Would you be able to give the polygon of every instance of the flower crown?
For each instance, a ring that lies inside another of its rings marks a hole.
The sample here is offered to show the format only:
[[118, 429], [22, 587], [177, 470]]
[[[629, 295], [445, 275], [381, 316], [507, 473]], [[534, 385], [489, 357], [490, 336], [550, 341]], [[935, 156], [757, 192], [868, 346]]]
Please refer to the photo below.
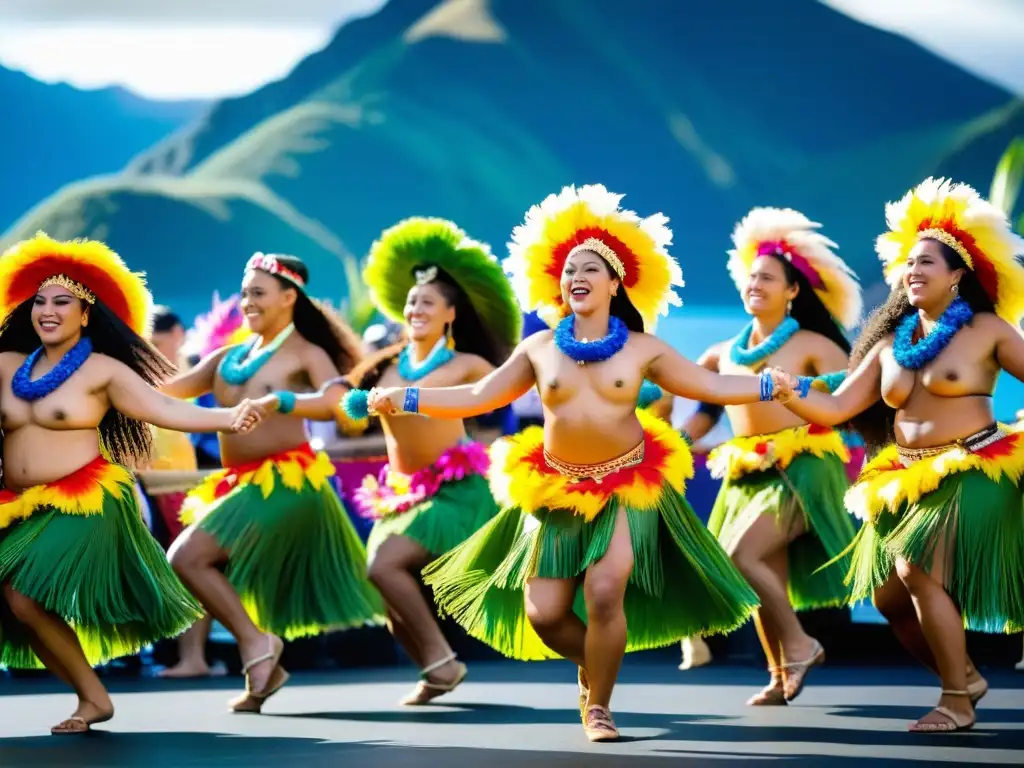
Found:
[[265, 254], [257, 252], [248, 260], [245, 271], [260, 270], [285, 279], [294, 284], [301, 289], [305, 289], [306, 283], [300, 275], [280, 262], [278, 256], [274, 254]]
[[673, 288], [684, 286], [681, 267], [667, 252], [672, 236], [665, 215], [658, 214], [642, 219], [636, 213], [620, 208], [622, 195], [611, 193], [602, 185], [568, 186], [527, 211], [524, 223], [515, 228], [509, 248], [510, 256], [503, 262], [524, 311], [534, 311], [551, 327], [570, 312], [561, 295], [561, 274], [568, 257], [583, 250], [594, 251], [606, 261], [618, 277], [631, 302], [643, 319], [646, 330], [652, 329], [659, 314], [667, 314], [670, 305], [678, 306], [682, 303]]
[[887, 283], [894, 289], [900, 285], [907, 268], [910, 251], [921, 239], [934, 239], [953, 249], [976, 276], [981, 286], [992, 302], [998, 315], [1016, 327], [1024, 316], [1024, 268], [1016, 257], [1024, 253], [1024, 240], [1013, 232], [1004, 212], [980, 196], [972, 187], [945, 179], [929, 178], [908, 192], [900, 201], [886, 205], [886, 220], [890, 230], [877, 238], [876, 249], [883, 266]]
[[765, 207], [759, 207], [751, 210], [737, 225], [732, 235], [734, 248], [729, 251], [728, 271], [741, 294], [747, 284], [755, 260], [760, 256], [771, 255], [780, 257], [805, 276], [815, 293], [834, 320], [849, 331], [860, 321], [863, 308], [861, 289], [855, 273], [831, 250], [837, 247], [835, 243], [816, 230], [821, 226], [796, 210]]

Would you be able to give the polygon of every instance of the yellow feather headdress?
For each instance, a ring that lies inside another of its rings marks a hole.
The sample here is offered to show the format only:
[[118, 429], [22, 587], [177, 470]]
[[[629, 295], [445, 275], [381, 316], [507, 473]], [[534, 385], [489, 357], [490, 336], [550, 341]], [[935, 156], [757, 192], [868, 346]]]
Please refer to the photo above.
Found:
[[882, 262], [887, 283], [894, 289], [902, 283], [910, 251], [920, 239], [935, 239], [955, 250], [977, 277], [983, 289], [992, 301], [999, 316], [1016, 327], [1024, 316], [1024, 267], [1016, 258], [1024, 252], [1024, 240], [1014, 233], [1004, 212], [980, 196], [972, 187], [945, 179], [928, 178], [897, 202], [886, 204], [886, 220], [890, 231], [877, 238], [876, 249]]
[[151, 329], [153, 300], [146, 286], [143, 274], [130, 271], [120, 257], [104, 243], [91, 240], [57, 241], [39, 232], [34, 238], [16, 243], [0, 257], [0, 317], [5, 317], [23, 302], [34, 296], [42, 286], [57, 284], [63, 286], [74, 295], [90, 303], [99, 300], [140, 337], [147, 338]]
[[833, 252], [836, 244], [816, 230], [821, 226], [796, 210], [765, 207], [759, 207], [751, 210], [737, 225], [732, 235], [734, 248], [729, 251], [728, 270], [738, 290], [742, 293], [747, 283], [755, 260], [761, 255], [775, 255], [783, 258], [807, 278], [815, 293], [835, 321], [849, 331], [859, 322], [863, 308], [861, 288], [856, 276], [846, 263]]
[[601, 255], [618, 275], [631, 302], [643, 319], [646, 330], [652, 330], [658, 314], [667, 314], [670, 305], [681, 306], [681, 301], [673, 289], [684, 285], [680, 265], [666, 252], [672, 237], [665, 215], [658, 214], [642, 219], [636, 213], [620, 208], [622, 195], [611, 193], [602, 185], [587, 185], [579, 187], [568, 186], [527, 211], [524, 223], [514, 229], [509, 247], [510, 255], [503, 263], [524, 311], [535, 311], [551, 327], [570, 312], [562, 298], [560, 282], [565, 261], [576, 250], [591, 250]]

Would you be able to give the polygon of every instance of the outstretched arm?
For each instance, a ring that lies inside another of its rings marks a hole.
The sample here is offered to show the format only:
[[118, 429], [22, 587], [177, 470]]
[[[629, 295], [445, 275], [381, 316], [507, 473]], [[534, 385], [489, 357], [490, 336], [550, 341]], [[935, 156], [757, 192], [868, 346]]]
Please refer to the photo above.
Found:
[[[795, 396], [783, 403], [789, 410], [809, 423], [825, 426], [832, 426], [844, 423], [865, 410], [880, 399], [881, 385], [881, 363], [880, 356], [883, 342], [879, 342], [833, 394], [829, 394], [810, 388], [800, 397]], [[794, 385], [795, 390], [801, 389]]]
[[1000, 330], [998, 334], [995, 350], [996, 359], [1001, 368], [1018, 380], [1024, 382], [1024, 336], [1017, 330], [1004, 321], [1000, 321]]
[[[718, 422], [723, 412], [723, 406], [711, 403], [701, 402], [695, 412], [689, 416], [683, 425], [683, 431], [694, 443], [698, 442], [712, 430]], [[723, 345], [717, 344], [708, 349], [697, 361], [698, 365], [716, 374], [719, 370], [719, 360]]]
[[[715, 373], [685, 358], [663, 341], [654, 337], [647, 337], [647, 343], [654, 345], [654, 357], [648, 365], [647, 378], [673, 394], [689, 399], [725, 405], [756, 403], [763, 399], [762, 377], [751, 375], [724, 375]], [[785, 377], [772, 373], [773, 389], [766, 399], [780, 396], [787, 387]]]
[[183, 400], [179, 400], [164, 394], [151, 386], [127, 366], [115, 360], [105, 359], [108, 374], [105, 390], [112, 407], [126, 416], [166, 429], [190, 433], [215, 431], [224, 432], [245, 431], [242, 423], [251, 409], [248, 402], [234, 409], [216, 408], [203, 408]]
[[504, 364], [475, 383], [454, 387], [417, 389], [418, 395], [417, 408], [405, 408], [409, 388], [375, 389], [368, 405], [372, 410], [385, 416], [411, 410], [425, 416], [444, 419], [464, 419], [487, 413], [510, 404], [530, 389], [535, 384], [535, 374], [527, 353], [530, 339], [519, 345]]
[[180, 372], [160, 386], [159, 390], [170, 397], [185, 400], [199, 397], [211, 391], [214, 384], [217, 369], [228, 348], [226, 347], [212, 353], [203, 359], [195, 366], [185, 371]]
[[300, 394], [289, 392], [275, 392], [253, 402], [263, 412], [275, 412], [286, 413], [297, 418], [319, 421], [329, 421], [335, 418], [340, 399], [349, 388], [344, 380], [339, 377], [338, 370], [325, 351], [318, 347], [313, 347], [307, 351], [304, 366], [310, 381], [317, 389], [315, 393]]

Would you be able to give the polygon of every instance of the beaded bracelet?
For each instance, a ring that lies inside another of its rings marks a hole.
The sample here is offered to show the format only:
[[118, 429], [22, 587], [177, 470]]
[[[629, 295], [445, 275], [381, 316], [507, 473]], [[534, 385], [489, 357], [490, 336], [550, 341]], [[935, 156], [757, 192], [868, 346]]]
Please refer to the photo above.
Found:
[[805, 376], [798, 376], [797, 379], [796, 391], [800, 399], [805, 399], [807, 396], [815, 380], [813, 377]]
[[403, 411], [407, 413], [418, 414], [419, 412], [419, 387], [409, 387], [405, 389], [405, 393], [403, 407]]
[[274, 394], [278, 401], [278, 412], [282, 414], [290, 414], [294, 409], [297, 401], [297, 397], [295, 393], [288, 391], [279, 391]]
[[760, 402], [767, 402], [772, 400], [774, 395], [774, 382], [769, 372], [766, 370], [761, 372], [760, 377]]

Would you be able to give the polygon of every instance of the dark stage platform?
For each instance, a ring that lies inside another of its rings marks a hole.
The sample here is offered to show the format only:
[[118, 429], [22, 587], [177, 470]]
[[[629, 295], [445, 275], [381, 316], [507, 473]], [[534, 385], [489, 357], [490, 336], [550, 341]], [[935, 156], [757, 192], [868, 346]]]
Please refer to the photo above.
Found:
[[537, 768], [746, 764], [851, 765], [871, 759], [873, 767], [934, 763], [1024, 765], [1024, 674], [1010, 671], [988, 672], [993, 689], [980, 706], [978, 727], [967, 734], [921, 736], [907, 733], [906, 726], [936, 701], [938, 685], [917, 669], [830, 667], [812, 672], [809, 686], [796, 704], [783, 708], [751, 709], [743, 701], [764, 683], [764, 673], [748, 668], [713, 666], [684, 673], [641, 656], [627, 660], [613, 703], [624, 742], [595, 746], [585, 742], [576, 709], [575, 669], [567, 663], [474, 663], [467, 682], [440, 705], [415, 709], [398, 707], [395, 701], [410, 688], [416, 676], [411, 668], [362, 669], [326, 674], [295, 674], [290, 684], [268, 704], [262, 717], [227, 714], [225, 703], [241, 686], [240, 678], [174, 683], [155, 680], [110, 680], [118, 716], [89, 737], [50, 737], [47, 728], [70, 713], [74, 698], [50, 680], [0, 680], [0, 766], [6, 768], [66, 766], [81, 768], [228, 768], [232, 766], [459, 768], [530, 766]]

